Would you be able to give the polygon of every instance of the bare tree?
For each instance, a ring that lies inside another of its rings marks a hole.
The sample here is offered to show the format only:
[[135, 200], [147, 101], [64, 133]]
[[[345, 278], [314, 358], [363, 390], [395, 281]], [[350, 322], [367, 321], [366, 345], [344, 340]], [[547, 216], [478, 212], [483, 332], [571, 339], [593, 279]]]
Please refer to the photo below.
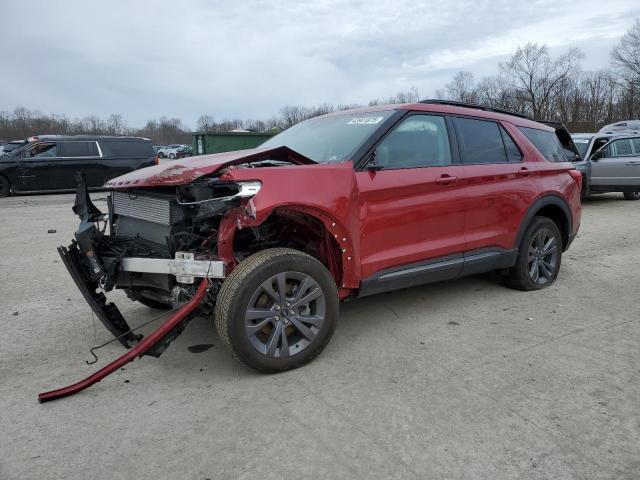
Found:
[[628, 118], [636, 117], [640, 116], [640, 19], [636, 19], [635, 23], [622, 37], [620, 41], [613, 49], [611, 53], [611, 63], [619, 77], [623, 90], [623, 104], [627, 108], [624, 108], [623, 117]]
[[611, 53], [611, 62], [613, 66], [619, 73], [627, 81], [636, 85], [640, 85], [640, 19], [636, 19], [634, 24], [622, 37], [619, 43], [613, 49]]
[[528, 42], [524, 47], [519, 47], [511, 58], [504, 63], [500, 63], [500, 67], [509, 82], [510, 86], [516, 91], [523, 104], [524, 110], [531, 114], [534, 118], [547, 118], [551, 111], [552, 102], [554, 96], [568, 78], [577, 75], [583, 55], [578, 49], [573, 48], [555, 60], [552, 59], [546, 46]]
[[196, 128], [197, 132], [209, 132], [214, 130], [216, 124], [215, 120], [213, 116], [204, 114], [199, 117], [197, 121]]
[[467, 71], [461, 71], [456, 73], [451, 81], [445, 85], [445, 90], [444, 94], [446, 99], [460, 102], [475, 103], [478, 101], [478, 93], [475, 88], [475, 80], [473, 74]]
[[518, 111], [522, 110], [522, 105], [518, 100], [516, 90], [510, 86], [504, 76], [498, 75], [483, 78], [477, 85], [476, 90], [477, 102], [488, 106]]

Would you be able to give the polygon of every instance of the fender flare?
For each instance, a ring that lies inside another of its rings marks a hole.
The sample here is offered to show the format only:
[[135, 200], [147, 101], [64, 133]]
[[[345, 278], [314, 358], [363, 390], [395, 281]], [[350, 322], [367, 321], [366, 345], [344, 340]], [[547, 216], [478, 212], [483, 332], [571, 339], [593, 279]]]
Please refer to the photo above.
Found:
[[528, 209], [521, 221], [515, 241], [515, 247], [519, 248], [526, 230], [533, 219], [540, 210], [545, 207], [551, 205], [558, 207], [563, 211], [567, 238], [563, 239], [563, 250], [568, 245], [569, 239], [573, 230], [573, 216], [570, 208], [566, 201], [563, 198], [556, 194], [547, 194], [537, 199]]

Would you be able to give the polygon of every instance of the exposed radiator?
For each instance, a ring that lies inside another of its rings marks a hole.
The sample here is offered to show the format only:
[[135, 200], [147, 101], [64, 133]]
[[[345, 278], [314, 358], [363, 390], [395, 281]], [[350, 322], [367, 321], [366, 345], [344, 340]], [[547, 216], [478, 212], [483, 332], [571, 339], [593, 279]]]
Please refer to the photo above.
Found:
[[152, 222], [164, 225], [173, 225], [182, 221], [184, 217], [183, 212], [176, 202], [165, 199], [141, 195], [135, 195], [125, 192], [113, 191], [112, 198], [113, 211], [115, 215], [124, 216]]

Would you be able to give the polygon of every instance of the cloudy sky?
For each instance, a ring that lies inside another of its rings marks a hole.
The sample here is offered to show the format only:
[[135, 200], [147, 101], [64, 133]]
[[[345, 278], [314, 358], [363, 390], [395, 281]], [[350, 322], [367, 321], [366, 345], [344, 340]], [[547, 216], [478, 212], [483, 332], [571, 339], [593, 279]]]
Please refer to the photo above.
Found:
[[429, 98], [459, 70], [468, 70], [478, 77], [496, 72], [498, 63], [527, 41], [546, 43], [555, 54], [575, 45], [585, 53], [584, 69], [595, 69], [607, 66], [610, 49], [640, 13], [640, 2], [630, 0], [534, 1], [507, 0], [409, 1], [402, 0], [222, 1], [189, 0], [173, 1], [2, 0], [0, 36], [0, 110], [11, 110], [16, 106], [75, 117], [120, 113], [132, 127], [142, 126], [147, 119], [167, 116], [180, 118], [191, 127], [203, 112], [221, 118], [267, 118], [287, 104], [352, 103], [387, 97], [415, 86], [422, 97]]

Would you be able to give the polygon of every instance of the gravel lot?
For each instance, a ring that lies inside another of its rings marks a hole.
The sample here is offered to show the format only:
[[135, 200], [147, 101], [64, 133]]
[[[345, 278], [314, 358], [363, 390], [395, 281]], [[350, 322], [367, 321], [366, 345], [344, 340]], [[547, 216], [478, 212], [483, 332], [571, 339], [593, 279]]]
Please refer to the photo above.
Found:
[[[234, 478], [495, 479], [639, 479], [640, 467], [640, 203], [623, 201], [621, 195], [600, 196], [586, 202], [580, 235], [564, 257], [560, 277], [552, 288], [528, 294], [503, 288], [492, 274], [416, 288], [343, 304], [340, 326], [324, 354], [303, 369], [274, 376], [258, 375], [235, 362], [215, 335], [209, 319], [196, 319], [160, 359], [144, 357], [78, 395], [42, 405], [36, 401], [36, 393], [80, 380], [124, 351], [116, 342], [99, 351], [100, 363], [88, 366], [89, 348], [110, 338], [107, 332], [93, 316], [57, 256], [56, 245], [67, 244], [76, 227], [71, 194], [0, 199], [0, 288], [2, 332], [0, 338], [0, 479], [195, 479]], [[151, 311], [117, 293], [111, 295], [131, 323], [137, 326], [153, 316]]]

